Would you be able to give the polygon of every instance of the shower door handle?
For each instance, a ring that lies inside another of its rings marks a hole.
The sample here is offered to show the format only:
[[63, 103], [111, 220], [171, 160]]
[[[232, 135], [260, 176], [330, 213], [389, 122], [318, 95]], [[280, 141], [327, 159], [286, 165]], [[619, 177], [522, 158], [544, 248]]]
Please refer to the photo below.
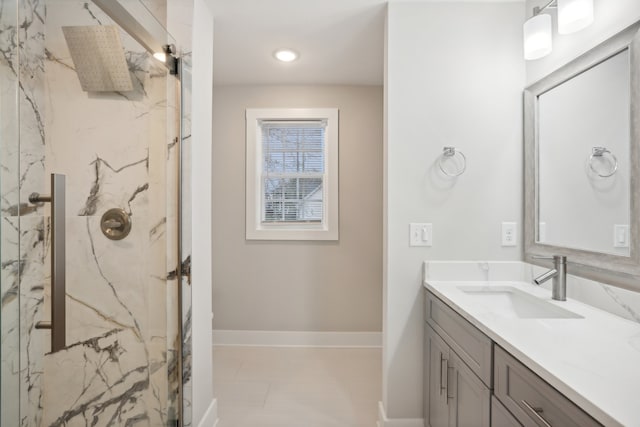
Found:
[[34, 193], [29, 196], [29, 202], [34, 203], [51, 202], [51, 208], [51, 321], [41, 321], [36, 323], [35, 329], [51, 329], [51, 352], [56, 352], [65, 348], [66, 322], [66, 316], [65, 299], [66, 295], [65, 238], [65, 175], [59, 174], [51, 174], [51, 195], [43, 195]]

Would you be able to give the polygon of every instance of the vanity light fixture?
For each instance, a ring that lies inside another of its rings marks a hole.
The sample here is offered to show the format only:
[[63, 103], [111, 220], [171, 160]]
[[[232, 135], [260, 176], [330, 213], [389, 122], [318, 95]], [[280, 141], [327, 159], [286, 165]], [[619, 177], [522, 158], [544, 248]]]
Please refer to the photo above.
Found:
[[551, 16], [547, 14], [537, 14], [525, 22], [523, 27], [524, 37], [524, 55], [526, 60], [533, 60], [541, 58], [549, 54], [552, 50], [552, 25]]
[[542, 13], [549, 9], [557, 9], [558, 13], [558, 34], [569, 34], [584, 29], [594, 21], [593, 4], [593, 0], [552, 0], [542, 7], [535, 7], [533, 11], [533, 16], [525, 22], [523, 27], [524, 39], [524, 55], [526, 60], [532, 60], [541, 58], [552, 52], [552, 40], [553, 36], [551, 15]]
[[278, 50], [274, 52], [274, 57], [280, 61], [285, 62], [290, 62], [294, 61], [299, 57], [298, 53], [290, 49], [278, 49]]
[[557, 0], [558, 16], [558, 34], [568, 34], [576, 32], [585, 28], [591, 24], [594, 19], [593, 4], [593, 0]]

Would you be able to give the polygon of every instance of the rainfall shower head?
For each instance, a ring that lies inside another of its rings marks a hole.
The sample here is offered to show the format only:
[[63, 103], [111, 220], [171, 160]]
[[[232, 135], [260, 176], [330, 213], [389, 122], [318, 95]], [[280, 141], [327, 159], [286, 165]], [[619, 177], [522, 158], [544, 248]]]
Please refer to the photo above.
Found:
[[66, 26], [62, 28], [78, 76], [83, 90], [89, 92], [100, 92], [129, 91], [133, 90], [133, 86], [117, 26], [95, 25], [93, 26]]

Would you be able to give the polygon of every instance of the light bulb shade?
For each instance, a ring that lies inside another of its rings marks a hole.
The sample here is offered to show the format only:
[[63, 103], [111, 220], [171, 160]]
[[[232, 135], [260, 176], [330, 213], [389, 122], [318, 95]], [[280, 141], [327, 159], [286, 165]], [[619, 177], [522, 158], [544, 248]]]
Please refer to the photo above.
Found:
[[592, 23], [594, 18], [593, 0], [557, 0], [558, 20], [558, 32], [561, 34], [568, 34], [579, 31]]
[[525, 22], [523, 27], [524, 39], [524, 55], [526, 60], [533, 60], [541, 58], [549, 54], [552, 49], [552, 23], [551, 16], [547, 14], [540, 14], [531, 18]]

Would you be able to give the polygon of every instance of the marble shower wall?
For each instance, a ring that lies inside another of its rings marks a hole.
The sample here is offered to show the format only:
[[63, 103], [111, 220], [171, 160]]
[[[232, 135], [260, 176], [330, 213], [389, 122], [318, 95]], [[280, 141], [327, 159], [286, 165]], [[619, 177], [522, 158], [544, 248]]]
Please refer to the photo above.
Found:
[[[170, 396], [171, 351], [175, 348], [175, 335], [167, 321], [177, 309], [167, 279], [171, 264], [168, 237], [177, 226], [167, 217], [177, 201], [167, 190], [167, 182], [176, 182], [176, 176], [168, 176], [169, 150], [177, 133], [175, 101], [171, 109], [167, 99], [176, 99], [176, 80], [126, 33], [120, 31], [135, 90], [119, 93], [83, 93], [61, 30], [61, 26], [111, 24], [110, 20], [91, 2], [75, 0], [1, 0], [0, 19], [1, 134], [2, 286], [2, 426], [144, 425], [166, 426], [175, 418], [175, 398]], [[35, 322], [49, 319], [49, 205], [35, 207], [25, 202], [32, 191], [48, 193], [50, 172], [67, 174], [67, 213], [67, 349], [49, 354], [49, 332], [34, 329]], [[110, 241], [101, 234], [99, 222], [103, 212], [116, 206], [130, 213], [133, 225], [131, 233], [124, 241]]]

